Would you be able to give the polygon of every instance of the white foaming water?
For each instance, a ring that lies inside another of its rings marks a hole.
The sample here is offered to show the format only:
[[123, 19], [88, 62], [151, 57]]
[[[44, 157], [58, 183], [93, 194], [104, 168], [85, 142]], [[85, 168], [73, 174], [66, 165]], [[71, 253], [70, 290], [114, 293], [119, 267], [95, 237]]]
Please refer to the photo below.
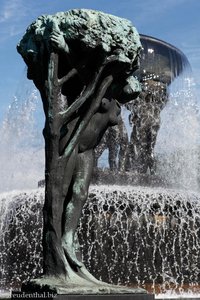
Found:
[[42, 271], [41, 254], [42, 250], [41, 247], [42, 225], [42, 206], [44, 198], [44, 190], [26, 190], [22, 192], [16, 191], [0, 193], [0, 262], [1, 266], [0, 275], [0, 288], [4, 291], [21, 286], [23, 276], [24, 279], [28, 279], [32, 276], [40, 275]]
[[[81, 223], [81, 229], [87, 231], [87, 238], [80, 236], [80, 240], [84, 241], [89, 254], [84, 254], [87, 258], [86, 263], [89, 268], [94, 271], [97, 276], [101, 276], [101, 280], [119, 284], [130, 284], [136, 283], [140, 285], [150, 282], [153, 287], [160, 283], [162, 290], [168, 289], [172, 285], [174, 289], [183, 286], [188, 283], [198, 284], [199, 256], [199, 229], [200, 209], [199, 194], [188, 192], [181, 193], [180, 191], [168, 189], [124, 186], [94, 186], [91, 190], [88, 202], [88, 206], [85, 210], [86, 222]], [[103, 259], [104, 265], [100, 264]]]
[[17, 189], [17, 190], [37, 187], [37, 182], [44, 177], [44, 144], [41, 129], [37, 122], [39, 122], [36, 118], [36, 111], [38, 106], [39, 99], [37, 91], [30, 88], [25, 94], [23, 94], [19, 97], [14, 97], [13, 101], [9, 107], [7, 114], [0, 126], [0, 134], [1, 138], [0, 149], [0, 192]]
[[176, 188], [195, 190], [199, 190], [199, 160], [200, 138], [200, 125], [199, 104], [196, 97], [193, 79], [188, 75], [184, 73], [184, 76], [178, 78], [170, 85], [170, 95], [168, 103], [161, 113], [161, 127], [158, 134], [155, 150], [156, 156], [158, 160], [157, 169], [158, 176], [162, 177], [171, 187]]
[[[108, 282], [116, 284], [138, 285], [143, 286], [144, 283], [149, 283], [153, 291], [159, 283], [161, 290], [168, 292], [157, 296], [161, 298], [176, 298], [173, 296], [183, 297], [187, 295], [188, 299], [193, 294], [183, 292], [183, 288], [185, 284], [194, 291], [193, 287], [198, 284], [199, 272], [199, 251], [200, 247], [199, 240], [200, 208], [199, 194], [188, 192], [181, 193], [180, 191], [173, 190], [126, 186], [91, 186], [88, 200], [84, 208], [78, 234], [84, 261], [87, 267], [96, 277]], [[1, 230], [0, 239], [0, 257], [2, 268], [0, 274], [1, 289], [19, 288], [23, 280], [40, 275], [42, 270], [41, 244], [42, 230], [42, 207], [44, 199], [44, 188], [32, 191], [5, 193], [0, 194], [0, 226]], [[169, 291], [171, 284], [173, 288]]]

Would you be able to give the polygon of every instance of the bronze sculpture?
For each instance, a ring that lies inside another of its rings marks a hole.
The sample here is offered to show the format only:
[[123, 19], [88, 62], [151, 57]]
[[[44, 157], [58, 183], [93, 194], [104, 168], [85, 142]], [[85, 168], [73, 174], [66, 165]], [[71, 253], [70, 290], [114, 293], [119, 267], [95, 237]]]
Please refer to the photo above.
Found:
[[27, 288], [36, 288], [47, 286], [61, 293], [69, 292], [74, 293], [88, 291], [90, 287], [90, 293], [96, 293], [102, 290], [109, 292], [115, 291], [133, 293], [129, 289], [114, 287], [101, 282], [96, 279], [88, 272], [83, 264], [76, 256], [75, 250], [74, 235], [87, 194], [93, 167], [94, 148], [98, 143], [106, 129], [110, 126], [117, 124], [120, 113], [120, 103], [125, 103], [137, 97], [140, 90], [140, 86], [137, 80], [131, 76], [138, 66], [139, 53], [141, 46], [138, 33], [129, 21], [100, 12], [82, 9], [84, 10], [74, 10], [49, 16], [42, 16], [29, 26], [23, 38], [17, 48], [28, 67], [27, 77], [32, 80], [40, 92], [46, 117], [44, 130], [46, 163], [45, 170], [45, 192], [43, 246], [44, 254], [44, 277], [33, 280]]
[[[134, 73], [138, 78], [142, 87], [142, 91], [139, 96], [139, 99], [124, 105], [130, 110], [130, 123], [129, 130], [131, 133], [129, 139], [124, 140], [124, 149], [129, 148], [129, 151], [118, 152], [121, 147], [120, 140], [124, 138], [119, 126], [109, 129], [106, 136], [110, 136], [119, 137], [110, 144], [110, 137], [108, 141], [104, 140], [97, 148], [97, 158], [104, 149], [108, 148], [108, 154], [111, 158], [108, 162], [112, 174], [113, 165], [119, 171], [120, 169], [118, 165], [120, 161], [125, 162], [123, 169], [129, 172], [129, 179], [133, 172], [142, 184], [146, 183], [146, 179], [149, 178], [149, 180], [158, 178], [159, 174], [159, 166], [157, 174], [157, 163], [160, 160], [155, 157], [155, 146], [160, 126], [160, 115], [170, 98], [170, 91], [176, 78], [184, 74], [185, 71], [191, 75], [191, 68], [187, 58], [181, 51], [172, 45], [166, 42], [150, 36], [140, 34], [140, 38], [142, 46], [140, 65], [139, 69]], [[97, 174], [102, 172], [99, 168]], [[129, 122], [126, 120], [126, 127]], [[149, 174], [154, 175], [149, 177]]]
[[130, 139], [129, 152], [130, 165], [130, 169], [134, 171], [135, 169], [139, 173], [145, 174], [149, 170], [152, 175], [156, 173], [156, 163], [154, 155], [154, 149], [159, 128], [160, 128], [160, 115], [162, 110], [167, 103], [168, 99], [167, 85], [161, 82], [153, 80], [147, 80], [142, 83], [142, 91], [139, 96], [137, 101], [127, 104], [130, 108], [130, 122], [132, 126], [132, 131]]

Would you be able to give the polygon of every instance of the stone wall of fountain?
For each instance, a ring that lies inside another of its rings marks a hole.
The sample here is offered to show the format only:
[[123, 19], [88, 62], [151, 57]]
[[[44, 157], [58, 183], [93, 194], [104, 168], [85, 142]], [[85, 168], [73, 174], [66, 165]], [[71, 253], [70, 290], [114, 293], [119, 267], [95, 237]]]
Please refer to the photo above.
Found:
[[[149, 284], [153, 289], [158, 283], [164, 291], [171, 286], [180, 287], [186, 284], [192, 286], [200, 282], [199, 270], [200, 266], [200, 195], [193, 193], [183, 193], [179, 191], [125, 186], [91, 186], [88, 200], [83, 211], [78, 233], [83, 260], [88, 268], [97, 277], [105, 281], [119, 284], [134, 285], [140, 285]], [[42, 229], [42, 208], [44, 193], [43, 188], [30, 192], [1, 194], [0, 205], [1, 218], [0, 257], [2, 267], [0, 275], [1, 289], [19, 288], [22, 281], [42, 273], [41, 241]]]

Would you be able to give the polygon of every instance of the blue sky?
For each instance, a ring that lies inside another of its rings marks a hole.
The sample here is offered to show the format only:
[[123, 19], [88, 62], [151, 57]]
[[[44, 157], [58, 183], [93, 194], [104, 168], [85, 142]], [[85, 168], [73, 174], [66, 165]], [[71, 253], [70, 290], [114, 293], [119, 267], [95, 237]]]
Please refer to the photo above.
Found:
[[138, 30], [141, 33], [161, 39], [176, 46], [186, 54], [192, 67], [197, 84], [200, 76], [200, 0], [120, 0], [64, 0], [1, 0], [0, 3], [0, 94], [0, 120], [6, 111], [14, 95], [21, 90], [26, 81], [26, 76], [25, 65], [22, 59], [16, 50], [16, 45], [23, 35], [28, 25], [40, 15], [45, 14], [52, 14], [61, 11], [65, 11], [74, 8], [89, 8], [99, 10], [130, 19]]

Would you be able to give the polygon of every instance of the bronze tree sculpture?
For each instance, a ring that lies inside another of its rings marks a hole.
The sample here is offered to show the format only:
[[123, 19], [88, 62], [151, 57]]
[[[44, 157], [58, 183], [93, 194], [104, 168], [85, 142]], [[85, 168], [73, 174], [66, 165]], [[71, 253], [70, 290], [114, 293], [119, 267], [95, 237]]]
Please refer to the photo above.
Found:
[[[141, 46], [138, 33], [129, 21], [100, 12], [82, 9], [58, 13], [54, 15], [41, 16], [29, 26], [24, 36], [17, 47], [18, 51], [22, 56], [28, 67], [27, 77], [32, 80], [40, 92], [43, 104], [45, 116], [45, 125], [44, 129], [46, 166], [45, 167], [45, 192], [43, 246], [44, 256], [44, 277], [32, 281], [32, 286], [50, 286], [60, 293], [69, 292], [73, 293], [95, 285], [97, 289], [93, 289], [94, 293], [99, 289], [112, 290], [112, 286], [103, 283], [94, 278], [86, 269], [82, 262], [77, 258], [75, 248], [74, 235], [87, 194], [93, 167], [94, 148], [98, 143], [106, 129], [110, 126], [117, 124], [120, 112], [120, 103], [125, 103], [137, 97], [140, 90], [139, 82], [130, 75], [138, 66], [138, 59]], [[78, 291], [77, 286], [82, 288]]]

